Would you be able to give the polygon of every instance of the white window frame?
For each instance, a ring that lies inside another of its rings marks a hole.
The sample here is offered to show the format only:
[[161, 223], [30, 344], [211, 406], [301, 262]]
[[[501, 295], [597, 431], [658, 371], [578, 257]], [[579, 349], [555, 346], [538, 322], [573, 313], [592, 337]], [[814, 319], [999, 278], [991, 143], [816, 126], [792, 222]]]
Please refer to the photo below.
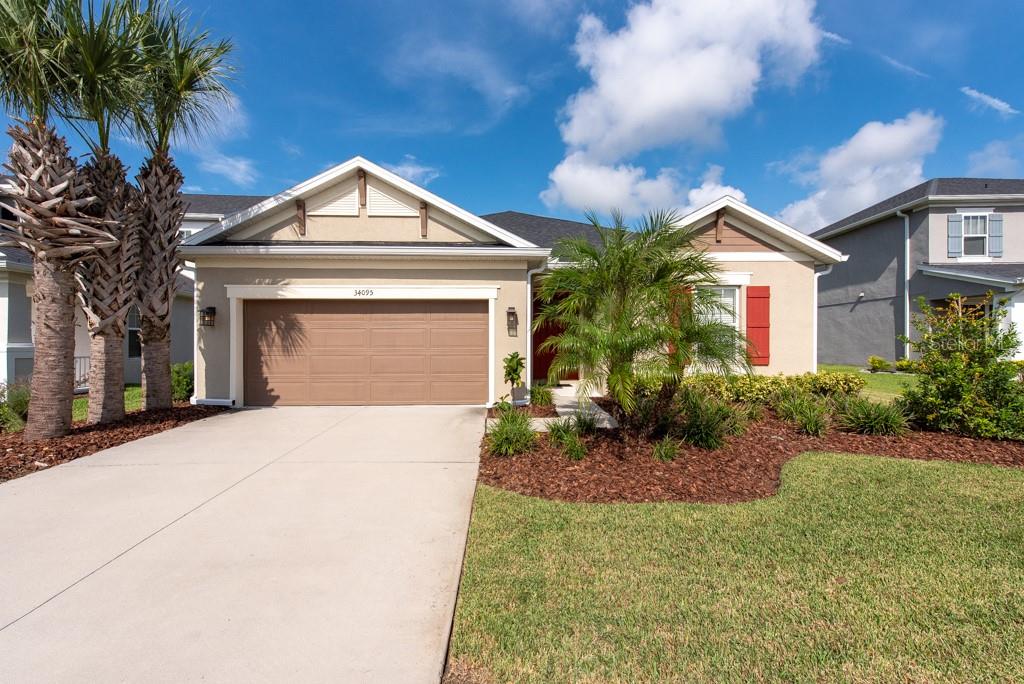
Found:
[[[958, 212], [961, 217], [961, 259], [966, 261], [977, 260], [989, 260], [989, 217], [992, 212], [986, 211], [962, 211]], [[968, 238], [977, 238], [981, 236], [984, 240], [984, 250], [982, 254], [968, 254], [966, 247]], [[968, 234], [967, 225], [970, 218], [980, 218], [984, 220], [984, 234]]]
[[711, 286], [701, 287], [701, 289], [714, 292], [719, 291], [723, 293], [729, 291], [732, 293], [733, 301], [731, 305], [733, 311], [732, 314], [733, 324], [736, 329], [740, 331], [741, 325], [740, 316], [741, 286], [737, 285], [715, 285]]

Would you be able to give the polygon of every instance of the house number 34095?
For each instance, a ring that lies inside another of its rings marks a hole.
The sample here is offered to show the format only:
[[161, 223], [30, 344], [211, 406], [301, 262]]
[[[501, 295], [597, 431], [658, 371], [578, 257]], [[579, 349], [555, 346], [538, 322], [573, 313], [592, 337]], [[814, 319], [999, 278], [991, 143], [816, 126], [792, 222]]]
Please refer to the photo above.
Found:
[[371, 289], [354, 289], [354, 296], [359, 297], [364, 297], [373, 296], [375, 290]]

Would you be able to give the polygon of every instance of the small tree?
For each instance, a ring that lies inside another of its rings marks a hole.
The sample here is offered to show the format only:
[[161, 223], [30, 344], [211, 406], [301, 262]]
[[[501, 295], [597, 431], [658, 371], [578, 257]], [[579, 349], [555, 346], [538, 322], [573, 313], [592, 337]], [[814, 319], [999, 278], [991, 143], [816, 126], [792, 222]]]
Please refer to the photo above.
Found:
[[922, 298], [917, 301], [922, 314], [914, 316], [912, 323], [918, 335], [917, 339], [904, 339], [920, 357], [918, 380], [915, 386], [904, 391], [903, 400], [916, 423], [925, 428], [988, 438], [1024, 438], [1024, 387], [1018, 380], [1016, 366], [1010, 359], [1020, 344], [1014, 325], [1004, 326], [1005, 310], [998, 308], [991, 312], [969, 304], [959, 294], [951, 294], [945, 308], [932, 307]]
[[512, 352], [503, 359], [504, 380], [513, 390], [523, 384], [522, 378], [525, 368], [525, 362], [522, 356], [517, 352]]
[[615, 405], [615, 417], [621, 424], [637, 411], [641, 394], [648, 390], [656, 391], [655, 415], [673, 399], [682, 376], [690, 369], [724, 372], [747, 367], [746, 339], [732, 326], [720, 320], [726, 308], [702, 286], [716, 283], [718, 270], [715, 261], [696, 245], [697, 231], [681, 226], [677, 213], [662, 210], [643, 217], [635, 228], [626, 227], [620, 214], [613, 213], [613, 225], [605, 228], [594, 214], [587, 215], [601, 239], [597, 246], [582, 238], [562, 240], [552, 254], [563, 265], [545, 276], [538, 295], [544, 304], [535, 322], [535, 329], [551, 321], [564, 331], [545, 340], [540, 349], [555, 351], [548, 380], [553, 384], [578, 369], [582, 372], [581, 389], [587, 391], [604, 384]]

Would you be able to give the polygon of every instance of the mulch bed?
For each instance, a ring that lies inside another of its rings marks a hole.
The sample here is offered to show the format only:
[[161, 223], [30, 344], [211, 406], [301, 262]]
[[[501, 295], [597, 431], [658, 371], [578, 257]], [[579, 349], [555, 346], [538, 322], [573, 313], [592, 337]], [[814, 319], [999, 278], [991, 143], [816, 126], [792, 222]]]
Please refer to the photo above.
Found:
[[[516, 410], [527, 413], [532, 417], [538, 418], [557, 417], [558, 415], [555, 406], [539, 406], [531, 404], [523, 406], [517, 406]], [[498, 411], [494, 406], [488, 409], [487, 418], [498, 418]]]
[[225, 410], [220, 407], [179, 404], [170, 409], [130, 412], [124, 421], [101, 425], [75, 424], [69, 434], [63, 437], [29, 443], [24, 441], [20, 433], [0, 433], [0, 482], [9, 480], [137, 439], [164, 431], [186, 423], [205, 418]]
[[709, 451], [683, 444], [675, 460], [664, 464], [652, 458], [652, 443], [625, 436], [619, 430], [602, 430], [584, 439], [588, 452], [583, 461], [570, 461], [541, 434], [533, 452], [512, 457], [493, 457], [483, 449], [481, 455], [480, 480], [486, 484], [532, 496], [572, 502], [639, 502], [678, 501], [720, 503], [746, 501], [770, 496], [778, 490], [782, 466], [793, 457], [807, 451], [842, 452], [927, 460], [940, 460], [1024, 467], [1024, 443], [975, 439], [942, 433], [912, 432], [902, 437], [867, 436], [833, 431], [821, 439], [801, 434], [790, 424], [771, 416], [750, 425], [743, 436], [729, 438], [723, 449]]

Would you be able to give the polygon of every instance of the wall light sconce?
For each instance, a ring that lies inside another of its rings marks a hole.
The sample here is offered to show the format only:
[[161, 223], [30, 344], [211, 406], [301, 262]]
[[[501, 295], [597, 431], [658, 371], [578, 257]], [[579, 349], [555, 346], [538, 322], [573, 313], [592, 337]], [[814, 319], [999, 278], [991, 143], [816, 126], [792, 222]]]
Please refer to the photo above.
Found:
[[517, 336], [518, 324], [518, 315], [515, 307], [508, 307], [507, 312], [507, 327], [509, 336], [513, 337]]
[[206, 307], [199, 310], [199, 325], [205, 327], [213, 327], [215, 323], [216, 308], [211, 306], [212, 307]]

